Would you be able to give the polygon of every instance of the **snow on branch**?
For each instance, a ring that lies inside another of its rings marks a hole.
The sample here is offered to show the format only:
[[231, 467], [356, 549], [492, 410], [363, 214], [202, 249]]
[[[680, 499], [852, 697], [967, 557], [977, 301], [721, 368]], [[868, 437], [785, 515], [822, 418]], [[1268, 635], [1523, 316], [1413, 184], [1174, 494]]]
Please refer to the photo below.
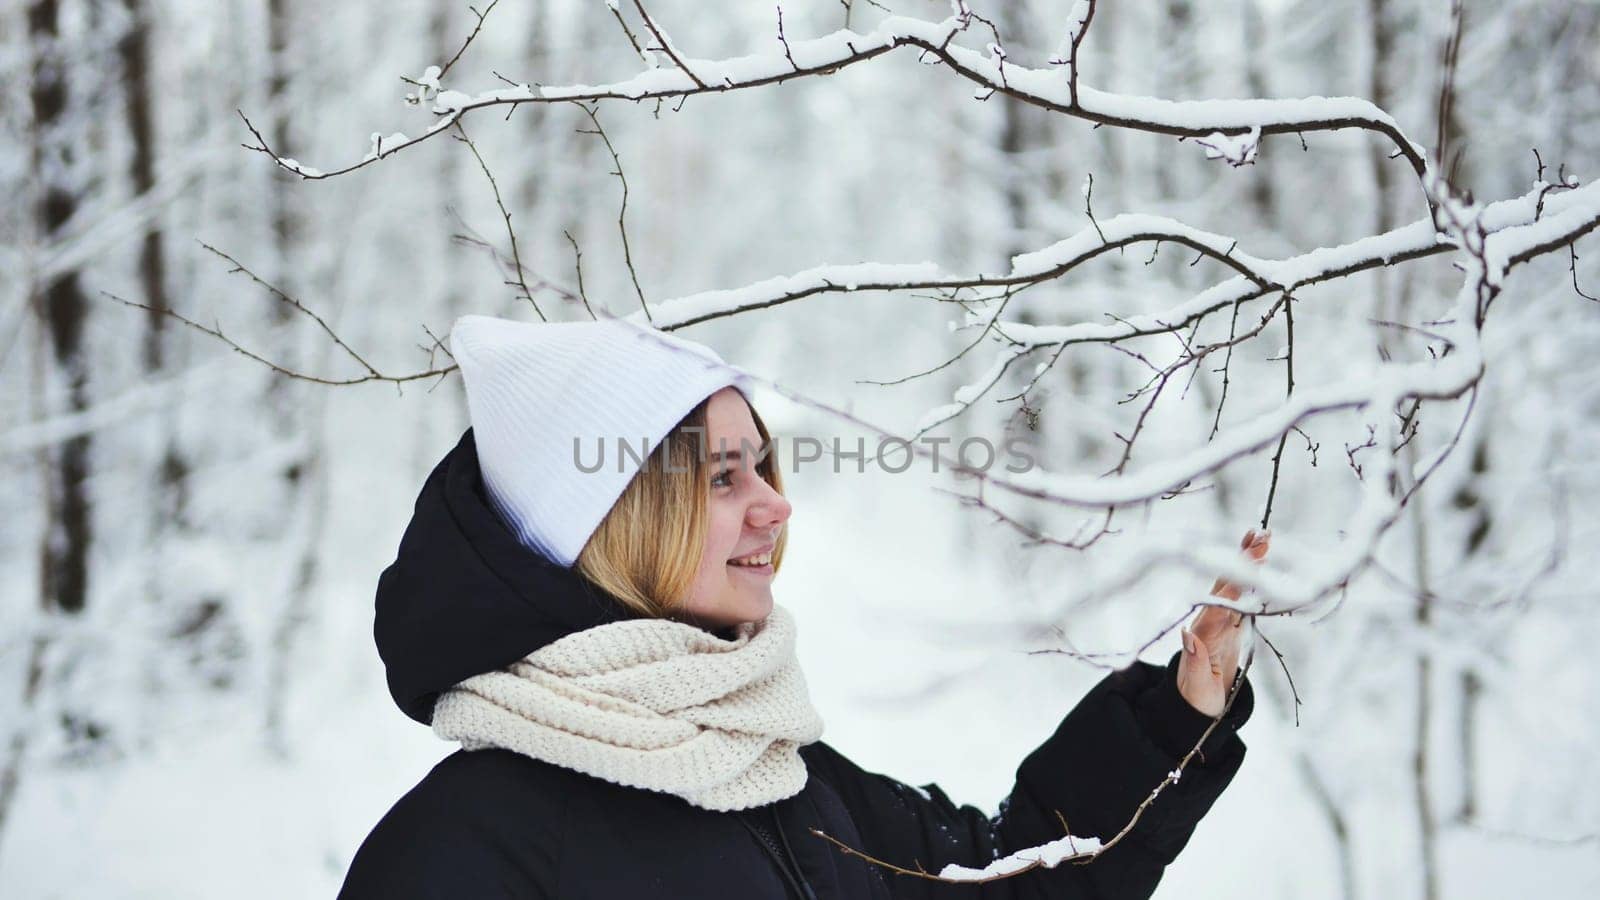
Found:
[[1101, 842], [1096, 838], [1085, 838], [1069, 835], [1035, 847], [1027, 848], [995, 860], [981, 869], [952, 864], [946, 866], [938, 873], [943, 880], [961, 882], [979, 882], [992, 880], [997, 876], [1012, 875], [1038, 867], [1053, 868], [1065, 862], [1094, 856], [1101, 847]]
[[1072, 102], [1077, 103], [1078, 71], [1078, 56], [1081, 44], [1091, 24], [1096, 8], [1095, 0], [1076, 0], [1067, 16], [1068, 28], [1059, 48], [1054, 56], [1047, 61], [1052, 65], [1063, 65], [1067, 66], [1069, 98]]
[[1259, 127], [1253, 127], [1243, 135], [1214, 132], [1195, 141], [1203, 148], [1208, 159], [1221, 159], [1236, 168], [1254, 163], [1258, 150], [1259, 141], [1261, 134]]
[[[257, 144], [245, 147], [267, 154], [277, 165], [306, 179], [328, 178], [358, 169], [430, 138], [464, 116], [479, 109], [539, 102], [664, 99], [755, 88], [803, 77], [830, 74], [903, 46], [920, 48], [923, 59], [937, 61], [984, 88], [1045, 109], [1100, 124], [1203, 141], [1253, 159], [1260, 136], [1351, 129], [1369, 130], [1388, 138], [1420, 179], [1429, 170], [1424, 149], [1407, 138], [1392, 117], [1371, 102], [1353, 97], [1178, 101], [1103, 92], [1076, 83], [1076, 67], [1065, 82], [1055, 70], [1030, 69], [953, 43], [970, 23], [971, 17], [954, 16], [938, 22], [892, 15], [867, 34], [846, 30], [807, 40], [776, 39], [773, 51], [721, 59], [694, 59], [679, 52], [657, 34], [677, 64], [675, 68], [648, 68], [630, 78], [606, 84], [531, 85], [526, 82], [473, 94], [434, 86], [432, 112], [440, 117], [421, 135], [399, 141], [342, 168], [326, 172], [277, 155], [246, 117]], [[1085, 31], [1092, 13], [1092, 3], [1082, 23]], [[1069, 37], [1081, 43], [1081, 31]]]
[[1107, 251], [1138, 243], [1158, 241], [1186, 246], [1239, 272], [1241, 277], [1257, 287], [1269, 290], [1281, 286], [1273, 279], [1267, 262], [1237, 251], [1237, 240], [1195, 228], [1168, 217], [1127, 213], [1108, 219], [1043, 249], [1014, 257], [1008, 274], [946, 274], [935, 263], [899, 264], [869, 263], [819, 266], [790, 275], [767, 279], [739, 288], [708, 291], [652, 304], [651, 320], [664, 329], [674, 329], [830, 292], [897, 291], [991, 287], [1032, 284], [1056, 278]]
[[[1063, 348], [1080, 343], [1111, 343], [1137, 337], [1174, 333], [1219, 310], [1278, 292], [1292, 293], [1307, 286], [1335, 280], [1360, 272], [1457, 250], [1454, 240], [1442, 239], [1430, 217], [1393, 230], [1332, 247], [1319, 248], [1280, 260], [1259, 260], [1235, 251], [1227, 257], [1250, 271], [1217, 284], [1162, 312], [1115, 317], [1109, 322], [1085, 322], [1066, 325], [1031, 324], [1001, 319], [995, 323], [1011, 343], [1001, 354], [1005, 359], [1046, 347]], [[1582, 236], [1600, 224], [1600, 209], [1593, 185], [1544, 198], [1541, 190], [1483, 207], [1479, 220], [1492, 236], [1490, 247], [1512, 266]], [[1004, 372], [991, 368], [983, 377], [957, 391], [965, 399], [940, 408], [945, 415], [923, 420], [928, 429], [959, 415], [998, 384]], [[1542, 216], [1545, 209], [1561, 223], [1551, 227]], [[1057, 244], [1059, 248], [1085, 238], [1082, 233]], [[1170, 222], [1173, 232], [1192, 230]], [[1523, 229], [1538, 224], [1540, 230], [1530, 233]], [[1069, 265], [1049, 277], [1065, 273]], [[1508, 254], [1502, 248], [1515, 246]]]

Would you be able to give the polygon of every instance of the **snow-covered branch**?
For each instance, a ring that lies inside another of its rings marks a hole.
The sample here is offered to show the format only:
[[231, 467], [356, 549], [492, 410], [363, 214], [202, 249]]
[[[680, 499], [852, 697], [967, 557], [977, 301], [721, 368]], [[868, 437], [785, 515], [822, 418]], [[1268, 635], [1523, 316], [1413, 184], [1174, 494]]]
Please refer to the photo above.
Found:
[[[666, 99], [763, 87], [803, 77], [831, 74], [846, 66], [858, 65], [899, 47], [911, 47], [984, 88], [1028, 104], [1095, 123], [1222, 144], [1253, 159], [1259, 136], [1353, 129], [1372, 131], [1390, 140], [1420, 179], [1428, 170], [1425, 150], [1405, 136], [1392, 116], [1370, 102], [1353, 97], [1178, 101], [1110, 93], [1078, 84], [1075, 64], [1067, 81], [1056, 70], [1027, 68], [954, 43], [971, 21], [956, 15], [939, 22], [892, 15], [867, 34], [844, 29], [809, 41], [783, 38], [773, 51], [721, 59], [695, 59], [673, 51], [676, 68], [649, 68], [625, 80], [603, 84], [530, 85], [526, 82], [473, 94], [440, 88], [433, 96], [432, 112], [440, 117], [420, 136], [387, 141], [381, 152], [328, 172], [277, 156], [253, 125], [254, 150], [267, 154], [281, 167], [307, 179], [328, 178], [358, 169], [430, 138], [465, 115], [481, 109], [539, 102]], [[1090, 12], [1070, 39], [1074, 55], [1088, 25]]]
[[870, 263], [821, 266], [731, 289], [714, 290], [652, 304], [651, 317], [657, 326], [670, 330], [826, 293], [876, 291], [954, 290], [966, 288], [1018, 286], [1055, 279], [1106, 252], [1139, 243], [1160, 242], [1183, 245], [1240, 273], [1239, 277], [1265, 292], [1281, 287], [1270, 275], [1268, 262], [1237, 251], [1237, 240], [1195, 228], [1168, 217], [1133, 214], [1116, 216], [1040, 250], [1015, 257], [1008, 273], [945, 274], [935, 263], [899, 264]]
[[[1117, 316], [1110, 322], [1088, 322], [1065, 325], [1032, 324], [1001, 319], [995, 323], [1009, 341], [996, 360], [1013, 359], [1037, 349], [1087, 343], [1107, 343], [1178, 331], [1217, 311], [1278, 292], [1287, 293], [1381, 267], [1459, 250], [1451, 239], [1439, 236], [1432, 218], [1424, 218], [1394, 230], [1332, 247], [1319, 248], [1280, 260], [1259, 260], [1235, 252], [1228, 255], [1251, 273], [1225, 280], [1160, 313]], [[1491, 204], [1483, 209], [1480, 221], [1494, 237], [1490, 242], [1506, 269], [1576, 240], [1600, 225], [1595, 185], [1549, 196], [1550, 217], [1562, 220], [1552, 227], [1544, 214], [1548, 202], [1539, 188], [1519, 197]], [[932, 410], [918, 425], [919, 433], [957, 417], [999, 383], [1006, 371], [992, 366], [981, 379], [959, 389], [956, 403]], [[1085, 231], [1040, 252], [1046, 254], [1087, 238]], [[1065, 273], [1070, 265], [1049, 277]], [[1016, 257], [1022, 261], [1036, 254]]]

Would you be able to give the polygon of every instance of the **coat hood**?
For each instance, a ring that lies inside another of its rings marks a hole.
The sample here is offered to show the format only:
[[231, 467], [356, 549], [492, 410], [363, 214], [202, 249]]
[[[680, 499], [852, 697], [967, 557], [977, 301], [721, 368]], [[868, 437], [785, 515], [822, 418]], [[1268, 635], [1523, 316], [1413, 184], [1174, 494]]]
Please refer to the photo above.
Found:
[[503, 667], [568, 634], [637, 615], [571, 568], [559, 566], [518, 542], [487, 502], [472, 430], [468, 428], [457, 445], [431, 472], [421, 491], [393, 563], [382, 572], [377, 588], [374, 635], [393, 699], [409, 717], [429, 725], [437, 695], [466, 678]]

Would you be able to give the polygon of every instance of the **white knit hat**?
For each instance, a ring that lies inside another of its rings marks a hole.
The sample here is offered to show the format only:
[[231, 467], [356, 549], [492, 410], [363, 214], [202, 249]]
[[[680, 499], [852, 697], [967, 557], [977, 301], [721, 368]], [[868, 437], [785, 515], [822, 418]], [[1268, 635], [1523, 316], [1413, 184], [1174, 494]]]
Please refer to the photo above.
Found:
[[[733, 386], [750, 395], [749, 375], [727, 364], [709, 347], [620, 319], [561, 323], [526, 323], [478, 315], [459, 317], [450, 333], [450, 349], [463, 375], [479, 461], [489, 500], [521, 543], [563, 566], [570, 566], [639, 468], [635, 455], [647, 457], [665, 435], [699, 402], [724, 387]], [[603, 452], [603, 465], [591, 473], [578, 466], [592, 467]]]

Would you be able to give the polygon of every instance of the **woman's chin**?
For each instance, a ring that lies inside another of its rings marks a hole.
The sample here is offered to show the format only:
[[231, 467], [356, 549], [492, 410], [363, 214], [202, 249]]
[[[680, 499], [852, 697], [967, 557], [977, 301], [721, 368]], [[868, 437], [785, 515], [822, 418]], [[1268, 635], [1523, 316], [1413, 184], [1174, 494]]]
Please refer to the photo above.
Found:
[[763, 620], [769, 616], [774, 606], [774, 600], [770, 592], [763, 592], [753, 603], [755, 614], [750, 617], [749, 621], [758, 621]]
[[676, 617], [704, 627], [723, 628], [763, 621], [771, 614], [774, 604], [773, 596], [769, 590], [752, 591], [748, 590], [730, 592], [711, 605], [691, 602]]
[[730, 619], [738, 624], [764, 621], [771, 613], [775, 602], [769, 590], [757, 593], [740, 597], [735, 610], [730, 610]]

